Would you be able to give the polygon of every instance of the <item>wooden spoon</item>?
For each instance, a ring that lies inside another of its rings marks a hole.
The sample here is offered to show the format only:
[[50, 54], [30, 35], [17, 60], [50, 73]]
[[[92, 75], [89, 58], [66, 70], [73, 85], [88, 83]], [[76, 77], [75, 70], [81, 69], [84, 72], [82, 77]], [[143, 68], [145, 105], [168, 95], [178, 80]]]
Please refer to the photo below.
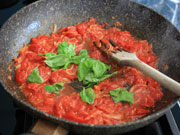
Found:
[[[106, 49], [107, 47], [108, 46], [101, 41], [102, 46], [98, 46], [96, 45], [98, 44], [94, 43], [100, 50], [104, 52], [113, 59], [119, 64], [121, 65], [130, 66], [135, 68], [141, 71], [145, 74], [147, 75], [158, 82], [164, 87], [173, 92], [177, 95], [180, 96], [180, 83], [179, 83], [166, 75], [155, 69], [143, 62], [139, 59], [137, 58], [136, 54], [126, 51], [120, 48], [117, 50], [113, 52], [114, 51], [110, 50], [111, 51], [110, 53], [108, 49]], [[114, 44], [114, 43], [111, 39], [109, 43], [114, 47], [116, 46], [117, 48], [117, 44]], [[112, 47], [110, 48], [112, 49]]]

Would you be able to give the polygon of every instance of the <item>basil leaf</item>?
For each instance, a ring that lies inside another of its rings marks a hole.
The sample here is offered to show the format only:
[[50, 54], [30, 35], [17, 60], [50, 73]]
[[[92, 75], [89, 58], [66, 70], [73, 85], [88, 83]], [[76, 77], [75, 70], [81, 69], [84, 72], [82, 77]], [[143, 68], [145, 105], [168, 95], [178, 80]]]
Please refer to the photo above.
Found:
[[51, 56], [55, 56], [58, 55], [52, 52], [47, 52], [49, 53], [45, 53], [46, 59], [51, 58]]
[[51, 67], [51, 70], [54, 71], [55, 71], [62, 68], [61, 66], [59, 67]]
[[58, 54], [66, 54], [70, 56], [75, 56], [75, 54], [76, 54], [74, 50], [75, 48], [75, 46], [70, 43], [69, 46], [67, 42], [68, 41], [63, 41], [63, 42], [59, 44], [57, 50]]
[[55, 56], [56, 54], [52, 52], [47, 52], [49, 53], [39, 53], [38, 55], [40, 56], [45, 55], [47, 59], [48, 56]]
[[69, 61], [64, 65], [64, 69], [67, 69], [71, 63], [78, 64], [78, 65], [87, 58], [89, 57], [87, 53], [87, 50], [83, 50], [85, 49], [81, 50], [78, 56], [75, 56], [71, 57]]
[[98, 60], [89, 57], [88, 54], [87, 50], [83, 49], [79, 52], [78, 56], [75, 56], [75, 53], [74, 48], [76, 47], [71, 44], [68, 45], [66, 41], [64, 41], [60, 44], [59, 44], [57, 49], [58, 55], [54, 53], [51, 52], [47, 53], [44, 54], [46, 59], [44, 62], [54, 71], [58, 69], [63, 68], [67, 69], [71, 63], [78, 64], [78, 80], [83, 82], [83, 84], [87, 87], [92, 87], [96, 84], [105, 79], [113, 75], [114, 74], [106, 74], [108, 70], [110, 70], [111, 67]]
[[115, 72], [111, 74], [106, 74], [99, 78], [99, 82], [100, 82], [118, 73], [116, 72]]
[[80, 92], [80, 96], [83, 101], [89, 104], [93, 104], [95, 99], [95, 93], [93, 89], [91, 88], [86, 88], [88, 89], [82, 88], [84, 89]]
[[102, 81], [105, 80], [105, 79], [110, 77], [114, 75], [115, 74], [117, 74], [117, 72], [115, 72], [111, 74], [106, 74], [100, 77], [101, 78], [95, 78], [97, 77], [93, 74], [95, 73], [90, 72], [92, 73], [88, 73], [85, 77], [83, 81], [83, 85], [87, 87], [92, 87]]
[[[70, 59], [71, 57], [75, 55], [75, 50], [74, 52], [75, 46], [71, 44], [68, 45], [66, 41], [63, 41], [62, 43], [58, 45], [57, 49], [58, 55], [52, 52], [49, 52], [44, 54], [46, 59], [44, 62], [54, 71], [58, 69], [63, 68], [63, 67], [66, 68], [71, 64], [69, 63], [72, 63]], [[42, 55], [41, 53], [40, 55]]]
[[[68, 45], [66, 41], [64, 41], [60, 44], [59, 44], [57, 49], [58, 55], [52, 52], [49, 52], [44, 54], [46, 59], [44, 62], [54, 71], [61, 68], [66, 68], [64, 69], [68, 68], [71, 63], [79, 64], [81, 60], [82, 59], [83, 59], [86, 54], [87, 56], [87, 51], [81, 50], [83, 51], [81, 51], [79, 56], [75, 56], [75, 50], [74, 52], [75, 46], [71, 44]], [[41, 53], [40, 55], [42, 55]]]
[[118, 95], [121, 91], [126, 90], [122, 88], [118, 88], [113, 90], [112, 90], [109, 92], [111, 96], [118, 96]]
[[52, 85], [48, 85], [44, 86], [44, 89], [48, 92], [53, 93], [60, 94], [59, 91], [61, 89], [64, 87], [64, 83], [55, 83]]
[[78, 65], [87, 58], [89, 57], [87, 53], [87, 50], [83, 49], [84, 50], [81, 50], [78, 56], [74, 56], [70, 58], [68, 62], [64, 65], [64, 69], [67, 69], [71, 63], [77, 64]]
[[82, 49], [84, 50], [81, 50], [78, 56], [75, 56], [71, 58], [71, 62], [75, 64], [79, 64], [85, 60], [85, 59], [89, 57], [87, 51], [88, 50]]
[[47, 56], [45, 61], [44, 61], [48, 66], [53, 68], [60, 67], [64, 66], [69, 60], [70, 59], [68, 55], [58, 54], [60, 55], [53, 55]]
[[88, 57], [88, 53], [86, 49], [82, 49], [79, 53], [79, 56], [83, 56]]
[[87, 59], [80, 63], [78, 67], [78, 80], [81, 81], [82, 81], [89, 72], [91, 72], [91, 71], [93, 64], [93, 60], [91, 58], [87, 58]]
[[109, 92], [112, 97], [113, 101], [116, 103], [123, 101], [124, 102], [128, 102], [133, 104], [134, 102], [134, 96], [133, 92], [129, 92], [126, 90], [122, 88], [118, 88], [118, 89], [113, 90]]
[[106, 97], [111, 96], [109, 95], [102, 95]]
[[95, 83], [99, 81], [99, 79], [94, 76], [96, 75], [92, 72], [89, 73], [85, 76], [84, 81], [92, 82], [96, 82]]
[[83, 80], [83, 86], [88, 87], [92, 87], [96, 84], [99, 83], [99, 79], [98, 79], [95, 77], [93, 72], [91, 72], [87, 74]]
[[105, 74], [108, 69], [109, 71], [109, 67], [105, 64], [104, 63], [99, 61], [100, 60], [96, 60], [93, 65], [92, 69], [94, 73], [97, 78], [103, 76]]
[[85, 60], [81, 61], [78, 67], [78, 79], [79, 81], [83, 81], [83, 85], [86, 87], [92, 87], [96, 84], [97, 84], [101, 81], [102, 81], [107, 78], [110, 77], [116, 73], [110, 74], [106, 74], [109, 69], [110, 71], [110, 66], [109, 66], [98, 60], [96, 60], [92, 58], [86, 58]]
[[33, 83], [31, 82], [38, 83], [43, 83], [44, 81], [44, 79], [39, 75], [39, 71], [37, 66], [36, 69], [35, 67], [29, 75], [27, 79], [27, 81]]

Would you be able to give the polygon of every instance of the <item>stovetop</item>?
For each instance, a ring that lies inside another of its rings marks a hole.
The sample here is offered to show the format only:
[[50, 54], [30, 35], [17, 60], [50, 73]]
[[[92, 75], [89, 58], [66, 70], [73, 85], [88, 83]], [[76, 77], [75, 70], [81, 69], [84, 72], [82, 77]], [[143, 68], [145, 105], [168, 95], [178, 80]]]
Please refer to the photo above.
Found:
[[[33, 135], [33, 133], [30, 133], [30, 130], [33, 125], [38, 119], [38, 117], [30, 115], [30, 114], [24, 111], [15, 104], [14, 103], [10, 97], [6, 94], [1, 85], [0, 86], [0, 135]], [[124, 134], [125, 135], [180, 135], [180, 116], [179, 118], [180, 110], [180, 102], [178, 102], [174, 108], [169, 111], [163, 116], [156, 121], [147, 126], [144, 127], [134, 131]], [[131, 0], [137, 2], [138, 2], [145, 5], [160, 13], [161, 14], [174, 24], [179, 30], [180, 28], [180, 5], [177, 1], [180, 3], [180, 0]], [[2, 0], [0, 2], [0, 26], [13, 14], [20, 9], [25, 6], [37, 0]], [[73, 133], [69, 133], [68, 135], [73, 135]], [[11, 1], [9, 6], [8, 1]], [[4, 1], [4, 5], [3, 6], [3, 1]], [[172, 1], [176, 1], [175, 3]], [[4, 6], [5, 8], [2, 7]]]

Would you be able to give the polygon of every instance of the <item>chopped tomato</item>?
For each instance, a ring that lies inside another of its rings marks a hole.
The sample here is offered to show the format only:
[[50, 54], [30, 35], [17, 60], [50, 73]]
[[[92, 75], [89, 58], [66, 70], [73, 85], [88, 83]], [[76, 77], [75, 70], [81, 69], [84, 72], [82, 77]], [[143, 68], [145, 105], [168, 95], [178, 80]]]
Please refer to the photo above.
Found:
[[[151, 45], [145, 40], [137, 40], [127, 31], [122, 31], [116, 27], [110, 28], [103, 28], [108, 24], [98, 24], [94, 18], [90, 18], [89, 20], [75, 25], [62, 28], [55, 33], [48, 35], [40, 35], [31, 39], [31, 42], [23, 47], [19, 52], [19, 56], [14, 58], [15, 62], [15, 78], [25, 96], [29, 99], [30, 103], [38, 109], [49, 114], [51, 114], [61, 118], [77, 122], [91, 124], [115, 124], [129, 122], [141, 118], [149, 113], [151, 108], [156, 105], [154, 104], [161, 99], [163, 95], [159, 84], [136, 69], [131, 67], [124, 66], [120, 66], [115, 63], [94, 46], [94, 41], [98, 45], [100, 45], [100, 40], [108, 44], [109, 39], [113, 40], [116, 43], [122, 48], [131, 52], [136, 53], [137, 57], [154, 68], [157, 68], [157, 58], [154, 54]], [[87, 49], [89, 56], [108, 64], [112, 67], [110, 72], [114, 72], [117, 71], [117, 74], [100, 82], [93, 87], [96, 97], [93, 104], [89, 104], [82, 101], [80, 95], [69, 83], [78, 77], [78, 65], [72, 64], [66, 69], [61, 68], [54, 71], [44, 62], [45, 57], [38, 53], [43, 53], [52, 52], [57, 54], [57, 48], [60, 43], [65, 40], [75, 46], [75, 51], [78, 55], [81, 49]], [[113, 99], [109, 94], [110, 91], [118, 88], [120, 87], [134, 93], [134, 103], [130, 104], [126, 102], [121, 102], [115, 103]], [[26, 81], [32, 70], [38, 66], [39, 75], [43, 78], [44, 82], [42, 83], [31, 83]], [[49, 92], [45, 88], [46, 85], [52, 85], [55, 83], [64, 83], [64, 87], [58, 90], [59, 93], [55, 92]]]
[[[71, 71], [75, 69], [72, 68], [72, 70], [70, 70], [60, 69], [53, 72], [50, 79], [53, 83], [60, 82], [69, 82], [74, 79], [77, 78], [77, 75], [73, 73], [73, 71]], [[78, 72], [76, 71], [78, 70], [74, 71], [75, 72]]]

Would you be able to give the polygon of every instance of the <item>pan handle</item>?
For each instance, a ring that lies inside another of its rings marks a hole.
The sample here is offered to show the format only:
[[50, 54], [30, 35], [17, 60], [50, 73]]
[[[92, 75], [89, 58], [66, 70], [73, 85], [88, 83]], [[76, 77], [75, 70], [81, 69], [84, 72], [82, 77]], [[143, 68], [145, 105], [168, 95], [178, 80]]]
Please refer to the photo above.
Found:
[[180, 96], [180, 83], [179, 83], [176, 81], [167, 76], [159, 71], [155, 69], [143, 62], [138, 59], [136, 61], [135, 59], [132, 63], [132, 60], [130, 64], [133, 68], [134, 67], [141, 71], [145, 74], [147, 75], [158, 82], [164, 87], [173, 92], [177, 95]]
[[135, 53], [131, 53], [123, 50], [119, 51], [116, 52], [118, 53], [112, 53], [110, 56], [117, 62], [122, 65], [130, 66], [135, 68], [141, 71], [145, 74], [158, 82], [164, 87], [173, 92], [177, 95], [180, 96], [180, 83], [179, 83], [166, 75], [157, 70], [150, 66], [145, 63], [138, 58]]
[[38, 120], [34, 127], [32, 128], [31, 132], [36, 134], [37, 135], [67, 135], [68, 133], [68, 131], [61, 127], [56, 124], [52, 123], [49, 121], [43, 119], [39, 119], [41, 120]]

